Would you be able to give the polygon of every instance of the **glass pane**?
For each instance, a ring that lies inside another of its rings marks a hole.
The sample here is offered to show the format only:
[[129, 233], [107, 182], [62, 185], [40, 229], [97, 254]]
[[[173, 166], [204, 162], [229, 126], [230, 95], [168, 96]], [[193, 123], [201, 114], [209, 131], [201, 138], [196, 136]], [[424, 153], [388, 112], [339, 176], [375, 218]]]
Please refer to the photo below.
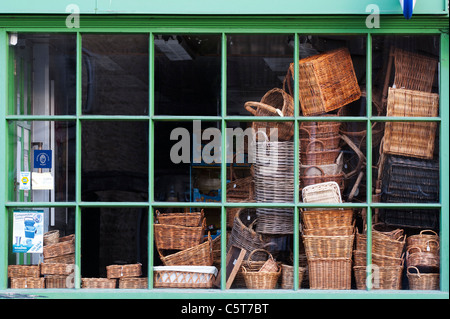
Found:
[[[264, 97], [267, 92], [273, 89], [283, 89], [283, 83], [290, 65], [293, 61], [293, 51], [294, 41], [292, 35], [227, 35], [227, 115], [246, 115], [250, 116], [251, 114], [245, 107], [245, 102], [261, 102], [274, 106], [268, 101]], [[293, 116], [293, 110], [282, 109], [284, 116]]]
[[220, 115], [221, 111], [221, 35], [155, 35], [155, 75], [155, 114], [160, 115]]
[[11, 177], [9, 187], [9, 199], [13, 201], [40, 202], [75, 201], [75, 122], [51, 121], [11, 121], [8, 126], [10, 143], [9, 172]]
[[221, 208], [209, 208], [205, 209], [193, 208], [156, 208], [153, 215], [155, 220], [154, 229], [154, 239], [156, 250], [154, 256], [154, 265], [153, 269], [154, 277], [153, 288], [220, 288], [220, 267], [221, 217]]
[[81, 265], [81, 288], [118, 288], [125, 289], [129, 288], [144, 289], [148, 288], [147, 270], [148, 266], [148, 212], [147, 208], [122, 207], [124, 208], [82, 208]]
[[[308, 122], [300, 122], [300, 179], [301, 197], [304, 203], [330, 203], [353, 202], [366, 202], [366, 153], [365, 145], [366, 133], [365, 122], [342, 122], [334, 121]], [[336, 121], [340, 118], [336, 116]]]
[[374, 178], [376, 180], [375, 199], [383, 202], [392, 203], [439, 203], [440, 193], [439, 139], [439, 127], [437, 122], [387, 122], [378, 124], [384, 124], [383, 141], [380, 148], [374, 149], [373, 162], [377, 169]]
[[74, 238], [75, 228], [75, 209], [63, 207], [49, 208], [11, 209], [8, 216], [11, 230], [10, 244], [8, 274], [10, 288], [74, 288], [75, 246]]
[[[402, 116], [397, 113], [388, 112], [388, 101], [399, 103], [402, 96], [411, 100], [416, 105], [433, 98], [439, 93], [438, 68], [440, 45], [438, 36], [375, 36], [372, 38], [373, 46], [372, 58], [373, 90], [372, 97], [375, 107], [373, 110], [373, 115]], [[438, 112], [438, 104], [430, 108], [427, 102], [426, 106], [407, 109], [410, 113], [403, 116], [437, 116]], [[404, 106], [401, 102], [399, 106]]]
[[120, 121], [84, 121], [82, 125], [82, 170], [81, 174], [82, 182], [82, 201], [110, 201], [127, 202], [148, 201], [148, 156], [149, 152], [148, 137], [148, 122]]
[[190, 202], [221, 202], [221, 179], [220, 175], [221, 151], [221, 138], [220, 123], [200, 121], [172, 122], [155, 122], [155, 161], [154, 165], [155, 171], [155, 201]]
[[106, 35], [96, 34], [83, 34], [82, 39], [83, 52], [82, 99], [82, 114], [121, 115], [147, 115], [149, 107], [148, 99], [149, 71], [149, 65], [148, 54], [149, 42], [147, 34], [110, 34]]
[[[366, 112], [365, 88], [366, 82], [366, 36], [334, 36], [326, 35], [314, 36], [307, 35], [299, 37], [299, 99], [302, 116], [318, 116], [329, 113], [345, 116], [364, 116]], [[289, 80], [288, 85], [290, 93], [292, 92], [294, 71], [292, 64], [288, 76]]]
[[29, 115], [75, 115], [76, 103], [75, 99], [76, 83], [76, 34], [18, 34], [18, 43], [13, 47], [14, 65], [14, 80], [11, 84], [14, 90], [14, 109], [9, 111], [11, 114]]

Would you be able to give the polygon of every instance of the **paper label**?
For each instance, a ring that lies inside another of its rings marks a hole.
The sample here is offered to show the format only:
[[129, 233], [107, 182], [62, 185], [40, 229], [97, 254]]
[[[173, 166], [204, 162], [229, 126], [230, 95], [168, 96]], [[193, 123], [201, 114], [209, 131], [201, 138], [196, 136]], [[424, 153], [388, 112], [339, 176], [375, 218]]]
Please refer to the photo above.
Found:
[[41, 173], [37, 173], [33, 172], [32, 175], [32, 186], [33, 190], [51, 190], [53, 189], [54, 181], [53, 177], [50, 172]]
[[43, 240], [44, 218], [44, 211], [33, 210], [31, 211], [13, 211], [13, 236], [12, 240], [13, 246], [13, 253], [43, 253]]
[[20, 172], [20, 176], [19, 187], [20, 190], [30, 190], [31, 186], [31, 173], [29, 172]]

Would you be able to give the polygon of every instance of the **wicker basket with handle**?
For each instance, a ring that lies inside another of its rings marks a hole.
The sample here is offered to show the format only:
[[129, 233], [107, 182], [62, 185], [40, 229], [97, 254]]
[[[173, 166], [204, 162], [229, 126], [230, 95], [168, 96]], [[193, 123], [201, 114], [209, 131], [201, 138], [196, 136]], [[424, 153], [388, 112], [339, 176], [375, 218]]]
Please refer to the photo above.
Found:
[[207, 240], [203, 243], [187, 249], [168, 255], [164, 256], [162, 251], [158, 250], [160, 258], [164, 265], [169, 266], [184, 265], [207, 266], [213, 266], [213, 246], [212, 239], [209, 233]]
[[174, 213], [160, 213], [157, 209], [156, 214], [156, 222], [159, 224], [175, 225], [184, 226], [196, 227], [201, 226], [202, 221], [204, 217], [204, 213], [203, 208], [200, 212], [196, 212]]
[[201, 243], [203, 235], [206, 225], [206, 219], [203, 219], [202, 226], [195, 227], [181, 226], [177, 225], [155, 224], [154, 227], [154, 235], [155, 241], [157, 248], [161, 250], [165, 249], [170, 250], [182, 250], [190, 248], [195, 246]]
[[407, 268], [407, 276], [409, 284], [409, 288], [412, 290], [440, 290], [440, 273], [421, 273], [417, 267], [411, 266]]

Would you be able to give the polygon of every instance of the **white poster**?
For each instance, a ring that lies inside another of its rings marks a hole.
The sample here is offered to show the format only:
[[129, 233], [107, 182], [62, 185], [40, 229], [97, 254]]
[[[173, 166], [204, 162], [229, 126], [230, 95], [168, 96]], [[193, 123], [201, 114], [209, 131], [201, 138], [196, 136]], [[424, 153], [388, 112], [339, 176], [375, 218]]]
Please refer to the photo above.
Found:
[[13, 236], [12, 240], [13, 244], [13, 253], [42, 253], [43, 249], [44, 211], [32, 210], [30, 211], [13, 211]]

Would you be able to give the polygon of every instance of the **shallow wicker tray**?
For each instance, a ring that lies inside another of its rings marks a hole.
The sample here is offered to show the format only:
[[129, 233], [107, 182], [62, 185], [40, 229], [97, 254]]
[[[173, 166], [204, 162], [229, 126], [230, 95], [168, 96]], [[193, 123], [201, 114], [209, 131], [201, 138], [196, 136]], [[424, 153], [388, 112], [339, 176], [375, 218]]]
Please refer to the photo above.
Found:
[[119, 288], [122, 289], [147, 289], [148, 287], [148, 278], [146, 277], [141, 277], [135, 278], [130, 277], [128, 278], [120, 278], [119, 281]]
[[107, 276], [108, 279], [127, 277], [138, 277], [142, 275], [142, 265], [139, 263], [135, 264], [117, 265], [112, 265], [106, 266]]
[[44, 259], [49, 258], [57, 257], [74, 253], [75, 251], [75, 238], [72, 236], [65, 236], [67, 237], [60, 238], [59, 242], [54, 244], [48, 245], [43, 247], [43, 253]]
[[217, 268], [213, 266], [157, 266], [153, 268], [154, 278], [154, 282], [153, 284], [154, 288], [213, 288], [215, 278], [217, 275]]
[[162, 224], [174, 225], [185, 226], [196, 227], [201, 226], [202, 221], [204, 217], [204, 211], [203, 209], [199, 212], [177, 213], [161, 213], [158, 211], [156, 211], [156, 219], [157, 223]]
[[42, 263], [41, 265], [40, 263], [41, 269], [41, 274], [44, 275], [68, 275], [74, 272], [74, 264], [56, 263]]

